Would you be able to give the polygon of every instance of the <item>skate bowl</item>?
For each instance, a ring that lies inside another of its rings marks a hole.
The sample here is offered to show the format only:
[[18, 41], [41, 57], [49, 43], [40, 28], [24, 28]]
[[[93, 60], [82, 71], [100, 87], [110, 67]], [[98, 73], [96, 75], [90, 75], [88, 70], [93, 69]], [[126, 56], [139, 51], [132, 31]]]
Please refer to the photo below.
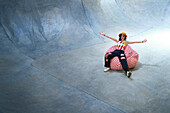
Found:
[[[169, 113], [170, 97], [170, 77], [168, 72], [170, 64], [169, 58], [170, 53], [168, 52], [170, 48], [169, 44], [170, 28], [170, 0], [79, 0], [4, 0], [0, 0], [0, 112], [5, 113]], [[99, 35], [99, 32], [103, 32], [109, 36], [117, 38], [120, 32], [127, 32], [127, 41], [141, 41], [146, 38], [148, 43], [130, 45], [140, 56], [134, 69], [132, 69], [132, 78], [128, 79], [122, 71], [110, 71], [106, 73], [103, 72], [103, 59], [106, 51], [116, 43], [111, 40]]]

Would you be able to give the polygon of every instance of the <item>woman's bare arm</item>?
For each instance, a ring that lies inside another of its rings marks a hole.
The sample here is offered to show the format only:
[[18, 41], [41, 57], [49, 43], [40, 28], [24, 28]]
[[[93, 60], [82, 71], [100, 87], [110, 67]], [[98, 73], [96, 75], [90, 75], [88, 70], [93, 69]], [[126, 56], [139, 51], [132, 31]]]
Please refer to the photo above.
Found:
[[102, 32], [100, 32], [100, 34], [108, 38], [114, 40], [112, 41], [118, 42], [118, 40], [117, 39], [106, 35]]
[[140, 43], [144, 43], [148, 41], [145, 39], [142, 41], [133, 41], [135, 42], [131, 41], [127, 41], [125, 42], [127, 46], [129, 44]]

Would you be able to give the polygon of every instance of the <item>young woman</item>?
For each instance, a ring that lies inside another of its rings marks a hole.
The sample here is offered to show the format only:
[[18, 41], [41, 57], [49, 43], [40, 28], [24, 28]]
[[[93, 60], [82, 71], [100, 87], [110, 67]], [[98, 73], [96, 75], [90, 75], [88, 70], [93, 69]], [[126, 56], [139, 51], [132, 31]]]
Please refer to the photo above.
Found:
[[106, 72], [110, 70], [110, 62], [113, 57], [117, 56], [119, 58], [119, 62], [120, 61], [124, 71], [125, 71], [126, 74], [128, 78], [131, 76], [131, 71], [129, 71], [129, 70], [126, 57], [124, 51], [126, 47], [128, 44], [141, 43], [145, 43], [147, 40], [146, 39], [142, 41], [136, 41], [132, 42], [130, 41], [126, 41], [127, 37], [126, 33], [124, 32], [121, 33], [117, 36], [119, 36], [119, 40], [116, 39], [106, 35], [102, 32], [100, 32], [100, 34], [106, 37], [111, 39], [117, 43], [117, 49], [114, 51], [106, 54], [105, 57], [105, 65], [106, 69], [104, 69], [104, 72]]

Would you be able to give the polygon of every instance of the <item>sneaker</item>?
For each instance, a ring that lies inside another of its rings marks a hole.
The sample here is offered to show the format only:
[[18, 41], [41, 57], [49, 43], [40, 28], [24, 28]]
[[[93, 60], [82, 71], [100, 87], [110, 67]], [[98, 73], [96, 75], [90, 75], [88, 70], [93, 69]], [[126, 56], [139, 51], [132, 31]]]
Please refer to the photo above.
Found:
[[127, 75], [128, 78], [130, 78], [132, 73], [131, 71], [127, 71], [126, 75]]
[[105, 72], [109, 71], [111, 69], [109, 68], [105, 68], [104, 71]]

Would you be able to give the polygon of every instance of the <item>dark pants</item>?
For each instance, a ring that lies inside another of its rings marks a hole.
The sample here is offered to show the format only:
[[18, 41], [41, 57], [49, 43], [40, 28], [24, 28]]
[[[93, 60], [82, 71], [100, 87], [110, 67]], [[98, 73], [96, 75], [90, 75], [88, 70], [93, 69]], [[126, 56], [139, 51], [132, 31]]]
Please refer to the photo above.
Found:
[[[110, 67], [110, 63], [111, 59], [115, 57], [116, 55], [119, 59], [119, 61], [120, 61], [123, 68], [125, 72], [129, 71], [129, 70], [126, 57], [123, 50], [116, 49], [115, 51], [111, 52], [112, 53], [108, 55], [107, 58], [105, 56], [105, 60], [105, 67]], [[108, 59], [108, 61], [106, 61], [106, 59]], [[108, 54], [107, 52], [106, 56]]]

